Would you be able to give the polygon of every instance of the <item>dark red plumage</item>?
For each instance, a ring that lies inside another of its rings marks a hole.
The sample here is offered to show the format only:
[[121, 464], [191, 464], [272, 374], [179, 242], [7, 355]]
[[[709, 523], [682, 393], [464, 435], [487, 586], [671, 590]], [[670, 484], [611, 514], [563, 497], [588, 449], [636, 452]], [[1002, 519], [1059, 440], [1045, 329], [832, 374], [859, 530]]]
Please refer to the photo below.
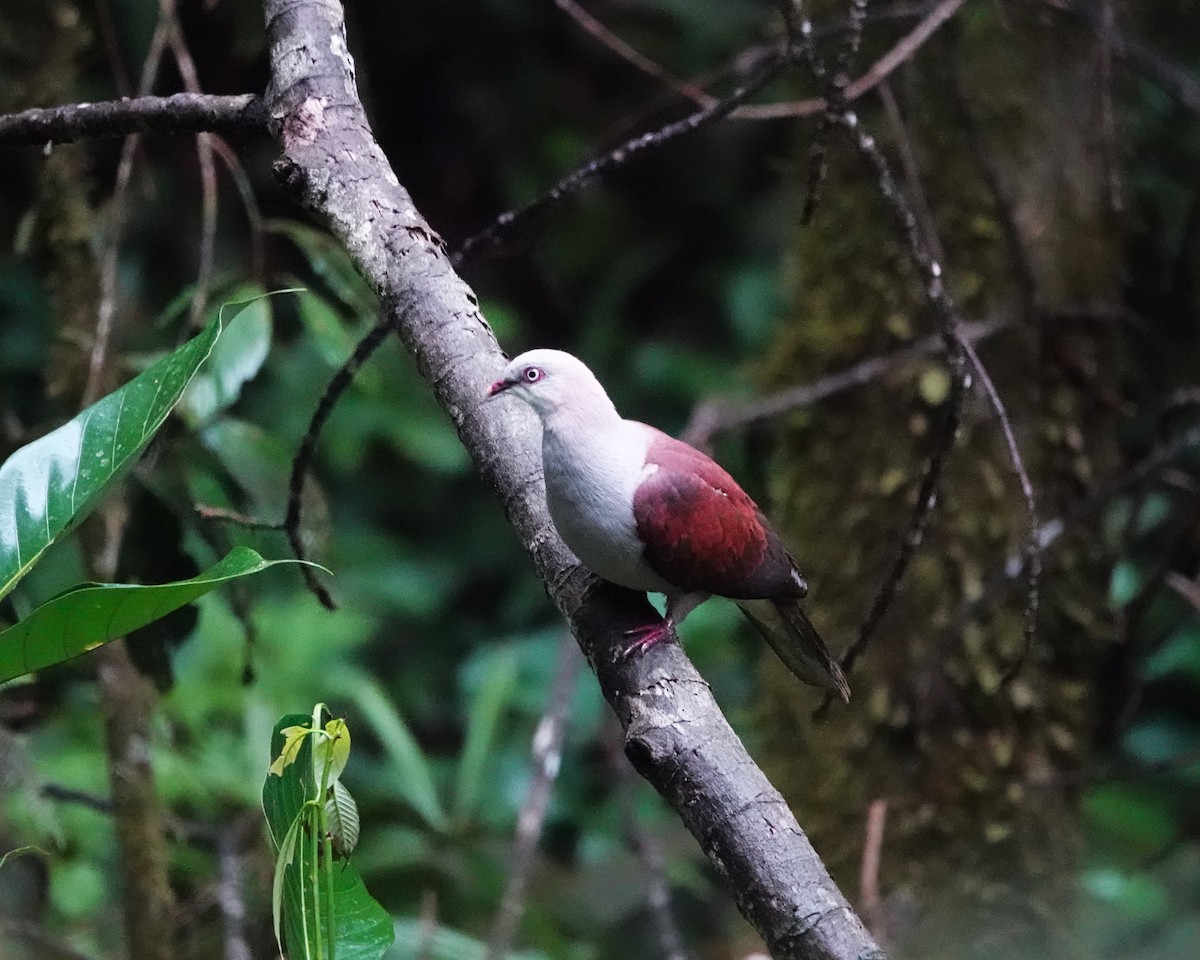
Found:
[[655, 468], [635, 491], [633, 505], [638, 537], [643, 542], [646, 561], [660, 575], [684, 591], [712, 593], [736, 599], [800, 598], [807, 590], [789, 555], [755, 503], [723, 468], [700, 451], [657, 430], [647, 453], [646, 464]]

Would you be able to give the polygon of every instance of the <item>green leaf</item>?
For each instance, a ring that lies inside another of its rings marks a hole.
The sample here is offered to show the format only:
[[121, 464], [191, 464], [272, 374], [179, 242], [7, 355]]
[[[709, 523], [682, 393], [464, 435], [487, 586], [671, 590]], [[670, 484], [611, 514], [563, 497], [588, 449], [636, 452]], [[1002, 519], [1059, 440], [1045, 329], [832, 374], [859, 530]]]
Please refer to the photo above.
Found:
[[297, 221], [274, 219], [267, 222], [266, 229], [270, 232], [285, 236], [295, 244], [308, 261], [313, 273], [322, 280], [335, 295], [354, 311], [373, 312], [375, 298], [368, 285], [356, 269], [352, 260], [342, 245], [334, 240], [329, 234]]
[[754, 262], [745, 264], [733, 274], [726, 288], [726, 305], [734, 331], [742, 348], [766, 349], [776, 319], [785, 315], [786, 307], [782, 293], [778, 266], [771, 262]]
[[[319, 937], [329, 944], [328, 915], [324, 901], [327, 891], [326, 882], [331, 882], [335, 920], [335, 953], [337, 960], [378, 960], [392, 943], [394, 936], [391, 917], [370, 895], [353, 865], [347, 862], [323, 864], [318, 876], [322, 906], [319, 924], [313, 907], [305, 840], [301, 826], [295, 842], [297, 855], [284, 868], [282, 887], [283, 927], [290, 957], [296, 960], [312, 955], [305, 951]], [[303, 739], [296, 762], [285, 768], [281, 776], [266, 776], [261, 800], [274, 847], [281, 851], [293, 824], [305, 809], [316, 812], [314, 801], [319, 786], [313, 781], [312, 736]], [[311, 715], [292, 714], [282, 718], [275, 726], [270, 753], [272, 759], [280, 754], [285, 742], [284, 729], [293, 726], [311, 726]]]
[[296, 761], [300, 748], [307, 737], [311, 735], [311, 729], [306, 726], [297, 726], [286, 727], [282, 732], [284, 739], [283, 745], [279, 753], [272, 762], [268, 770], [269, 775], [282, 776], [284, 769]]
[[351, 745], [349, 729], [344, 720], [337, 718], [326, 722], [323, 736], [318, 735], [315, 739], [314, 750], [314, 775], [320, 777], [323, 769], [328, 765], [325, 782], [327, 787], [338, 781], [347, 764]]
[[[331, 367], [338, 368], [350, 357], [365, 330], [347, 321], [340, 310], [325, 298], [311, 291], [305, 291], [296, 301], [300, 318], [313, 344]], [[354, 378], [354, 385], [365, 388], [367, 393], [378, 393], [382, 387], [381, 380], [376, 369], [368, 364], [357, 371]]]
[[336, 853], [344, 858], [349, 856], [357, 846], [360, 833], [360, 819], [357, 805], [349, 791], [342, 781], [338, 780], [333, 783], [330, 795], [326, 802], [326, 812], [327, 826], [332, 838]]
[[1148, 873], [1140, 872], [1124, 872], [1112, 867], [1102, 867], [1086, 871], [1082, 877], [1082, 886], [1092, 897], [1119, 910], [1127, 916], [1143, 922], [1162, 918], [1170, 906], [1170, 898], [1162, 882]]
[[[257, 424], [224, 415], [199, 430], [199, 439], [248, 496], [253, 507], [249, 512], [262, 517], [282, 516], [286, 508], [291, 461], [296, 450]], [[192, 471], [192, 492], [196, 499], [211, 502], [212, 496], [197, 496], [204, 468], [198, 463], [188, 464]], [[306, 497], [316, 497], [315, 486], [310, 484], [314, 488], [311, 493], [306, 489]], [[310, 505], [306, 503], [306, 515], [311, 513]]]
[[218, 312], [221, 317], [232, 307], [238, 317], [237, 323], [227, 323], [223, 333], [213, 349], [208, 362], [189, 384], [180, 402], [180, 409], [190, 423], [202, 423], [230, 406], [237, 400], [243, 386], [259, 372], [269, 352], [272, 334], [272, 316], [270, 294], [256, 286], [247, 286], [234, 291], [235, 302], [222, 306]]
[[237, 547], [211, 568], [191, 579], [158, 585], [81, 584], [44, 603], [15, 625], [0, 633], [0, 682], [62, 662], [139, 628], [193, 601], [226, 582], [257, 573], [277, 564], [298, 562], [293, 560], [266, 561], [257, 552], [245, 547]]
[[341, 678], [338, 684], [341, 694], [352, 701], [365, 720], [371, 725], [392, 762], [398, 779], [395, 785], [401, 797], [435, 829], [444, 829], [448, 822], [437, 794], [430, 765], [403, 719], [377, 682], [370, 678], [355, 673]]
[[475, 808], [483, 785], [486, 761], [502, 713], [512, 698], [517, 677], [517, 658], [515, 649], [505, 648], [496, 658], [472, 701], [469, 713], [466, 738], [458, 771], [455, 812], [461, 817], [469, 817]]
[[1141, 666], [1142, 677], [1147, 680], [1158, 680], [1173, 674], [1190, 679], [1191, 683], [1200, 683], [1200, 622], [1190, 619], [1173, 631], [1163, 643]]
[[0, 468], [0, 597], [5, 596], [51, 544], [85, 516], [105, 491], [129, 469], [170, 412], [218, 339], [223, 325], [219, 316], [204, 331], [113, 393], [106, 396], [51, 433], [17, 450]]
[[[272, 913], [275, 938], [281, 953], [283, 952], [283, 944], [281, 934], [283, 892], [286, 869], [293, 862], [297, 839], [304, 819], [301, 813], [297, 814], [279, 846], [274, 871], [272, 889]], [[279, 757], [284, 756], [287, 751], [286, 744]]]
[[1084, 795], [1083, 808], [1089, 824], [1103, 846], [1111, 855], [1124, 857], [1130, 863], [1137, 863], [1157, 854], [1175, 840], [1179, 831], [1177, 818], [1164, 800], [1145, 789], [1119, 784], [1103, 784], [1092, 788]]
[[1113, 609], [1118, 610], [1122, 609], [1126, 606], [1137, 596], [1145, 582], [1145, 572], [1139, 564], [1128, 558], [1123, 558], [1114, 565], [1111, 573], [1109, 589], [1109, 602]]
[[[392, 955], [399, 960], [486, 960], [488, 953], [488, 943], [440, 923], [430, 924], [418, 919], [402, 919], [395, 922], [396, 948]], [[518, 951], [514, 950], [506, 954], [506, 960], [548, 960], [548, 954], [541, 951], [528, 950]]]

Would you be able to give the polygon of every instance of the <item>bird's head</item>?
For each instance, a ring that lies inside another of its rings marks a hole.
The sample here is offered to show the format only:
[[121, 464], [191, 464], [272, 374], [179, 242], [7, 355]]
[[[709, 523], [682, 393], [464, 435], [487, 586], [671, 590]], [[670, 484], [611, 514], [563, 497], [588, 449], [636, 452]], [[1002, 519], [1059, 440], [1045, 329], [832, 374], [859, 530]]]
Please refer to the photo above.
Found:
[[508, 364], [501, 379], [492, 384], [488, 391], [489, 398], [504, 394], [515, 396], [527, 403], [544, 421], [560, 411], [573, 409], [605, 411], [612, 410], [612, 405], [603, 388], [583, 362], [570, 354], [552, 349], [535, 349], [519, 355]]

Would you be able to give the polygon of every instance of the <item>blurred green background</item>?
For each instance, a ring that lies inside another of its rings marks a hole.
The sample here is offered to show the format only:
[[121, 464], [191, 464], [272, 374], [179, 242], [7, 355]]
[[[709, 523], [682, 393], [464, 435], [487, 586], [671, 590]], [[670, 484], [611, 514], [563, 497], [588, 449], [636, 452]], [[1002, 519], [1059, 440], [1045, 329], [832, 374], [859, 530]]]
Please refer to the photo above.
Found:
[[[976, 652], [1020, 632], [1021, 591], [988, 587], [1021, 541], [1023, 517], [989, 411], [977, 398], [912, 590], [870, 652], [849, 714], [813, 733], [814, 694], [787, 679], [727, 603], [702, 606], [682, 630], [688, 650], [753, 755], [775, 776], [851, 901], [857, 903], [868, 802], [890, 801], [881, 892], [867, 919], [899, 956], [1014, 956], [1023, 935], [1052, 956], [1186, 958], [1200, 940], [1200, 612], [1186, 587], [1200, 571], [1200, 459], [1193, 450], [1139, 476], [1145, 457], [1196, 423], [1196, 400], [1171, 406], [1181, 389], [1200, 387], [1200, 120], [1170, 83], [1087, 26], [1102, 6], [971, 2], [890, 82], [910, 143], [872, 93], [859, 108], [897, 166], [908, 147], [946, 250], [947, 274], [969, 317], [1017, 316], [983, 353], [1009, 403], [1039, 489], [1044, 519], [1067, 532], [1049, 554], [1038, 644], [1023, 672], [1033, 708], [987, 681]], [[253, 956], [271, 956], [270, 859], [258, 836], [259, 796], [274, 721], [322, 700], [349, 719], [356, 746], [346, 777], [364, 816], [356, 867], [398, 924], [393, 957], [481, 958], [509, 871], [516, 820], [531, 776], [530, 744], [558, 674], [571, 690], [565, 743], [517, 942], [521, 957], [652, 959], [663, 955], [635, 833], [661, 843], [674, 915], [690, 956], [743, 959], [762, 947], [690, 837], [648, 786], [621, 776], [620, 733], [495, 503], [398, 343], [389, 339], [358, 375], [326, 426], [305, 506], [310, 553], [332, 571], [337, 613], [322, 611], [291, 570], [277, 569], [129, 639], [133, 657], [158, 687], [151, 746], [157, 786], [168, 813], [182, 957], [222, 951], [215, 836], [235, 828], [249, 835], [243, 884]], [[627, 414], [677, 433], [699, 402], [811, 381], [934, 331], [871, 178], [848, 149], [831, 150], [831, 176], [812, 228], [798, 226], [816, 121], [726, 122], [641, 157], [550, 213], [528, 237], [463, 270], [506, 351], [555, 345], [583, 356]], [[364, 102], [401, 181], [450, 247], [596, 153], [688, 111], [679, 97], [614, 54], [550, 0], [349, 2], [346, 16]], [[238, 321], [213, 369], [242, 368], [232, 395], [192, 395], [125, 487], [130, 520], [119, 576], [149, 582], [192, 575], [237, 542], [287, 557], [284, 537], [197, 518], [195, 503], [280, 520], [291, 458], [327, 381], [377, 318], [375, 299], [340, 249], [289, 202], [271, 176], [272, 142], [231, 143], [242, 167], [235, 177], [218, 156], [219, 199], [211, 307], [285, 285], [305, 291], [263, 300]], [[850, 395], [717, 438], [715, 453], [790, 533], [813, 588], [813, 610], [837, 650], [847, 645], [900, 538], [938, 403], [933, 358]], [[42, 847], [0, 868], [0, 954], [32, 957], [121, 955], [119, 855], [104, 800], [109, 786], [93, 666], [86, 657], [0, 689], [0, 848]], [[0, 153], [0, 450], [5, 456], [77, 410], [120, 142]], [[117, 383], [186, 336], [200, 245], [201, 187], [193, 138], [144, 139], [132, 175], [116, 278]], [[0, 3], [0, 110], [117, 97], [138, 75], [159, 14], [154, 0]], [[606, 0], [585, 6], [625, 40], [682, 78], [725, 70], [714, 89], [727, 90], [747, 64], [737, 54], [778, 34], [772, 5], [755, 0]], [[267, 80], [260, 7], [249, 0], [179, 3], [184, 34], [206, 92], [260, 91]], [[1200, 91], [1200, 6], [1191, 1], [1113, 5], [1119, 33]], [[6, 623], [85, 574], [81, 542], [58, 546], [0, 609]], [[916, 3], [867, 24], [861, 65], [875, 61], [928, 10]], [[1002, 205], [986, 190], [988, 165], [1012, 203], [1038, 291], [1031, 309]], [[764, 101], [811, 96], [811, 84], [791, 75], [766, 90]], [[959, 663], [967, 679], [928, 681], [928, 658]], [[971, 909], [945, 905], [939, 862]], [[1084, 317], [1061, 338], [1045, 330], [1072, 310]], [[843, 3], [817, 3], [818, 24], [844, 18]], [[154, 92], [180, 89], [176, 67], [165, 66]], [[944, 646], [907, 655], [936, 633]]]

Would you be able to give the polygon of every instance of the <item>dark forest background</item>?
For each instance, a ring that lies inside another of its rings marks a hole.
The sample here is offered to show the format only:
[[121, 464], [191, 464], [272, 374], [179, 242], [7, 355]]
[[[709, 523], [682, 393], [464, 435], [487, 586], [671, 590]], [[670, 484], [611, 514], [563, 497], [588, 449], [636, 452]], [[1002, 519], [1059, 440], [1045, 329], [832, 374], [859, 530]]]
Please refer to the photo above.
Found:
[[[939, 246], [947, 279], [1008, 410], [1037, 491], [1044, 567], [1034, 646], [1024, 649], [1021, 555], [1027, 520], [999, 423], [982, 392], [971, 392], [932, 521], [899, 595], [852, 675], [853, 703], [812, 721], [819, 695], [797, 685], [727, 604], [714, 600], [689, 617], [682, 639], [736, 728], [789, 801], [843, 890], [897, 957], [1185, 958], [1200, 944], [1200, 146], [1200, 5], [1192, 1], [972, 0], [856, 107]], [[398, 343], [388, 340], [357, 376], [325, 428], [304, 509], [307, 547], [331, 571], [338, 612], [324, 612], [289, 569], [215, 595], [128, 640], [131, 657], [153, 684], [149, 753], [172, 835], [169, 866], [181, 957], [228, 952], [227, 867], [236, 863], [251, 956], [271, 956], [270, 874], [258, 802], [273, 722], [321, 700], [349, 718], [356, 749], [345, 778], [363, 810], [357, 869], [396, 921], [395, 957], [482, 958], [508, 877], [535, 729], [559, 694], [566, 738], [517, 940], [521, 958], [660, 958], [670, 933], [651, 893], [670, 891], [669, 914], [689, 957], [746, 958], [762, 947], [674, 814], [627, 769], [613, 719], [498, 508]], [[900, 351], [938, 331], [872, 174], [840, 136], [829, 137], [828, 175], [810, 223], [801, 225], [820, 118], [729, 119], [633, 159], [462, 270], [506, 351], [558, 346], [586, 359], [626, 414], [678, 434], [689, 424], [786, 531], [812, 587], [810, 613], [838, 652], [851, 643], [900, 543], [950, 383], [936, 348], [820, 400], [759, 417], [758, 399]], [[114, 387], [180, 341], [222, 303], [287, 286], [305, 291], [262, 301], [238, 322], [247, 380], [225, 405], [187, 404], [127, 483], [119, 578], [147, 583], [190, 576], [235, 542], [287, 557], [286, 538], [197, 515], [197, 504], [277, 522], [283, 515], [290, 462], [327, 382], [378, 317], [373, 295], [342, 252], [273, 182], [274, 143], [250, 139], [217, 150], [214, 259], [197, 308], [205, 184], [193, 136], [145, 138], [136, 150], [113, 257]], [[566, 0], [350, 1], [349, 42], [376, 135], [421, 211], [451, 248], [590, 157], [696, 107], [581, 26]], [[85, 657], [0, 688], [0, 848], [41, 847], [0, 867], [0, 954], [20, 957], [121, 956], [121, 888], [93, 658]], [[0, 150], [0, 444], [4, 456], [78, 411], [104, 283], [122, 141]], [[0, 0], [0, 111], [113, 98], [135, 91], [161, 12], [154, 0]], [[781, 30], [773, 5], [756, 0], [602, 0], [583, 5], [612, 32], [676, 78], [728, 92]], [[179, 0], [181, 33], [206, 93], [261, 91], [267, 79], [261, 8], [249, 0]], [[85, 541], [64, 542], [0, 608], [5, 623], [88, 573]], [[938, 4], [873, 4], [868, 12], [857, 76]], [[824, 50], [839, 41], [847, 7], [825, 0], [810, 6]], [[766, 88], [755, 102], [793, 102], [820, 92], [796, 70]], [[716, 401], [756, 414], [705, 430], [695, 412]], [[187, 85], [169, 50], [150, 92], [171, 93]], [[862, 874], [873, 809], [880, 864]]]

